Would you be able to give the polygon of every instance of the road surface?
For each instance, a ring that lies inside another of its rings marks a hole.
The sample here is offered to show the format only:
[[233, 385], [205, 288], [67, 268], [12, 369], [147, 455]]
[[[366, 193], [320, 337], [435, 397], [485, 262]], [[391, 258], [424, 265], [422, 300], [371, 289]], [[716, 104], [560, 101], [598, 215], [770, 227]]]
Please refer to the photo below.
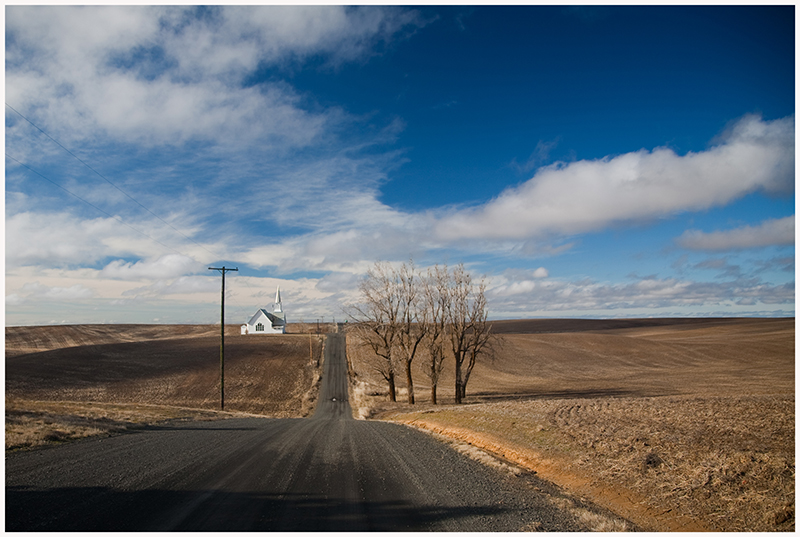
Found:
[[530, 474], [515, 478], [464, 457], [451, 448], [425, 434], [397, 424], [353, 420], [347, 393], [347, 369], [343, 334], [328, 335], [323, 380], [317, 410], [311, 419], [238, 419], [159, 426], [107, 438], [89, 439], [34, 451], [10, 453], [6, 458], [6, 531], [366, 531], [422, 530], [453, 531], [582, 530], [573, 515], [554, 509], [548, 495], [535, 490], [549, 487]]

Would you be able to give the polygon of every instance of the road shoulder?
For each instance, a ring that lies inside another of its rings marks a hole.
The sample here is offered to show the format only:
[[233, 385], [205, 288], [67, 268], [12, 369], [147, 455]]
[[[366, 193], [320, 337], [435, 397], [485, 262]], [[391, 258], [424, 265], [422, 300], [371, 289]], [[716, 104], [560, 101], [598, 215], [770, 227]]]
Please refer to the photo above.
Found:
[[535, 472], [538, 476], [559, 486], [577, 496], [584, 498], [629, 520], [646, 531], [711, 531], [698, 520], [668, 510], [661, 512], [647, 505], [642, 497], [629, 490], [599, 483], [590, 476], [571, 471], [566, 471], [567, 461], [547, 456], [532, 449], [510, 444], [502, 439], [487, 433], [479, 433], [463, 428], [456, 427], [439, 422], [434, 418], [419, 415], [411, 417], [406, 416], [385, 417], [384, 420], [404, 424], [422, 431], [440, 435], [467, 443], [530, 471]]

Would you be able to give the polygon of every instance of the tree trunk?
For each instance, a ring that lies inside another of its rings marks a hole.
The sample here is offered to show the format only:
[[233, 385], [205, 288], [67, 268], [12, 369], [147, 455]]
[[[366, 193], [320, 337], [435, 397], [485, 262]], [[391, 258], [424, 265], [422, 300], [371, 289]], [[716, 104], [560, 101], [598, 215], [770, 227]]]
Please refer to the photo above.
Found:
[[474, 359], [468, 365], [465, 371], [462, 372], [461, 391], [461, 396], [462, 402], [466, 397], [466, 387], [468, 383], [471, 372], [474, 365]]
[[431, 362], [430, 367], [431, 369], [429, 377], [431, 382], [431, 403], [435, 405], [437, 404], [437, 387], [439, 375], [436, 366], [436, 360], [435, 356], [431, 358]]
[[414, 389], [412, 377], [411, 361], [406, 361], [405, 366], [406, 372], [406, 376], [408, 392], [408, 404], [415, 404]]
[[394, 374], [393, 372], [390, 372], [387, 379], [389, 387], [389, 397], [391, 402], [396, 402], [396, 394]]
[[461, 370], [461, 366], [456, 359], [455, 378], [455, 404], [462, 404], [462, 387]]

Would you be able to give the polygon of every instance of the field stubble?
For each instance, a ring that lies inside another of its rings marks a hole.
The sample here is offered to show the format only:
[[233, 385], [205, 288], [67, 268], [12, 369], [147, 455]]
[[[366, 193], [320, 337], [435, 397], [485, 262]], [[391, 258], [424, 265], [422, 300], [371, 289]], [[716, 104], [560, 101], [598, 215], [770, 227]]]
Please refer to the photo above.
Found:
[[[363, 349], [351, 342], [354, 379], [354, 405], [359, 416], [395, 420], [462, 440], [537, 472], [542, 476], [625, 516], [643, 528], [653, 530], [794, 531], [795, 438], [794, 403], [794, 319], [762, 320], [741, 319], [688, 322], [628, 322], [626, 326], [593, 331], [591, 321], [578, 332], [569, 332], [570, 323], [549, 321], [548, 333], [536, 333], [536, 323], [519, 323], [501, 335], [496, 356], [477, 365], [469, 384], [466, 406], [430, 405], [422, 367], [415, 376], [418, 405], [386, 402], [385, 385]], [[439, 400], [452, 401], [452, 374], [447, 371], [439, 386]]]

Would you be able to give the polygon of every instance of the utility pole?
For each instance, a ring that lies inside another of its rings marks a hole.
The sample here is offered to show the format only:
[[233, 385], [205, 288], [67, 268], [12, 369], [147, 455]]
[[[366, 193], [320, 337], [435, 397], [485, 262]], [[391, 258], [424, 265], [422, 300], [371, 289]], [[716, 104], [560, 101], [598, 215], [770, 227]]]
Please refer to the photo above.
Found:
[[220, 409], [224, 411], [224, 329], [225, 331], [224, 322], [225, 287], [225, 273], [228, 271], [238, 271], [238, 268], [227, 268], [223, 266], [222, 268], [209, 267], [209, 270], [215, 270], [220, 271], [222, 275], [221, 298], [221, 329], [220, 352]]

